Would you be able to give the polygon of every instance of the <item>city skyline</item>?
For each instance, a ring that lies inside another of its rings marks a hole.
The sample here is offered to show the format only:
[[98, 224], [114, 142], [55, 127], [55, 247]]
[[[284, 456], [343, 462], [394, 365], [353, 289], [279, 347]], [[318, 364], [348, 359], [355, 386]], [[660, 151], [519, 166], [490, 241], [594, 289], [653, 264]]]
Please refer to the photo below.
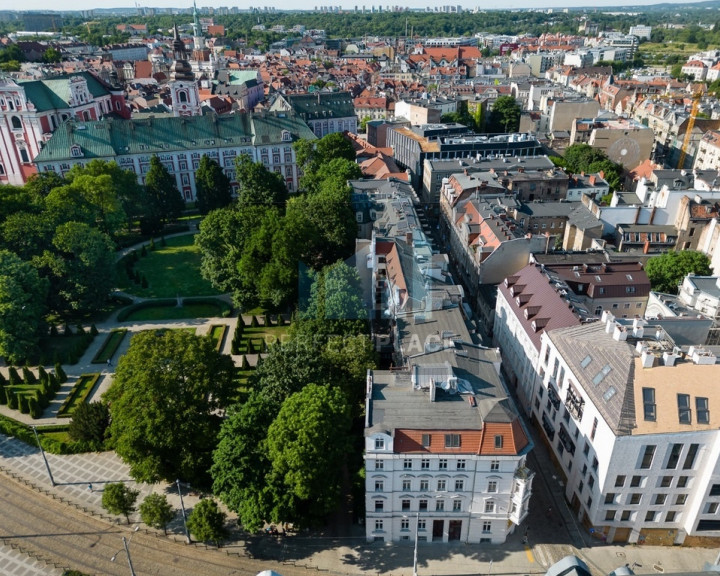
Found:
[[[51, 0], [29, 0], [23, 4], [23, 11], [74, 11], [139, 7], [165, 9], [173, 8], [182, 9], [191, 7], [193, 2], [178, 0], [152, 0], [148, 2], [137, 2], [126, 0], [104, 0], [86, 4], [65, 1], [55, 2]], [[340, 6], [343, 10], [352, 10], [356, 7], [369, 9], [373, 6], [395, 6], [399, 5], [412, 9], [437, 8], [443, 6], [460, 6], [465, 10], [473, 10], [477, 8], [484, 10], [496, 8], [481, 5], [475, 0], [465, 0], [436, 4], [431, 3], [427, 0], [408, 0], [400, 4], [396, 2], [357, 2], [353, 0], [314, 0], [303, 9], [323, 8]], [[548, 1], [532, 0], [511, 0], [498, 9], [544, 9], [587, 8], [576, 0], [552, 0]], [[222, 7], [246, 9], [250, 6], [260, 8], [274, 8], [281, 11], [289, 11], [301, 9], [296, 5], [292, 5], [274, 0], [257, 0], [247, 3], [229, 2], [220, 0], [210, 4], [206, 1], [198, 2], [198, 8], [211, 7]], [[593, 7], [604, 9], [614, 8], [620, 10], [630, 10], [634, 8], [666, 3], [653, 0], [640, 0], [627, 5], [614, 0], [598, 0]], [[690, 0], [680, 0], [676, 5], [697, 3]]]

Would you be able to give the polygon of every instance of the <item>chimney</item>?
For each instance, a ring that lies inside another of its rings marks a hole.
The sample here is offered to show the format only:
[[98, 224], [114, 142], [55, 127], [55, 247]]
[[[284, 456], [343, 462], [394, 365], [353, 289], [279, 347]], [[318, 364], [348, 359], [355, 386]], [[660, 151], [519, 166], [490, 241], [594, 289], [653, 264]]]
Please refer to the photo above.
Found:
[[406, 243], [410, 246], [414, 245], [413, 244], [413, 233], [411, 232], [407, 232], [406, 235]]

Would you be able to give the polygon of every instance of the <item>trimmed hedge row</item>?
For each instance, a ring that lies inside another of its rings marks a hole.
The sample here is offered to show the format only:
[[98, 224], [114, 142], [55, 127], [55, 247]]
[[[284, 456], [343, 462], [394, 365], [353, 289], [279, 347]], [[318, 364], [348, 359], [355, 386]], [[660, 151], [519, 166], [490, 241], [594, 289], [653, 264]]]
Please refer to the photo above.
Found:
[[[134, 304], [122, 310], [118, 313], [117, 320], [121, 322], [127, 320], [128, 317], [137, 311], [150, 308], [165, 307], [173, 307], [177, 306], [177, 299], [153, 299]], [[231, 306], [227, 303], [217, 298], [207, 297], [190, 297], [182, 299], [184, 304], [203, 304], [215, 306], [219, 308], [221, 317], [228, 317], [231, 312]]]
[[211, 338], [215, 341], [215, 347], [217, 352], [221, 352], [222, 346], [225, 336], [227, 332], [228, 326], [224, 324], [219, 325], [211, 325], [209, 334]]
[[92, 360], [92, 364], [105, 363], [110, 359], [111, 359], [122, 342], [127, 333], [127, 329], [113, 329], [107, 336], [101, 347]]
[[91, 374], [85, 374], [81, 375], [69, 394], [62, 404], [57, 414], [57, 418], [70, 418], [77, 404], [84, 403], [100, 377], [100, 373], [95, 373]]
[[48, 373], [42, 366], [38, 367], [38, 377], [27, 367], [22, 368], [23, 377], [21, 381], [17, 368], [11, 366], [8, 371], [10, 377], [6, 380], [0, 373], [0, 404], [7, 405], [10, 409], [17, 410], [24, 414], [30, 414], [33, 419], [37, 419], [41, 417], [44, 409], [48, 407], [50, 402], [59, 390], [61, 386], [61, 378], [65, 378], [64, 372], [56, 366], [56, 374]]
[[[92, 451], [86, 443], [82, 442], [63, 442], [43, 436], [42, 432], [54, 432], [67, 431], [68, 425], [54, 425], [56, 426], [38, 427], [40, 442], [44, 450], [53, 454], [75, 454]], [[0, 414], [0, 432], [8, 436], [12, 436], [25, 443], [31, 446], [37, 446], [34, 434], [31, 427], [6, 416]]]

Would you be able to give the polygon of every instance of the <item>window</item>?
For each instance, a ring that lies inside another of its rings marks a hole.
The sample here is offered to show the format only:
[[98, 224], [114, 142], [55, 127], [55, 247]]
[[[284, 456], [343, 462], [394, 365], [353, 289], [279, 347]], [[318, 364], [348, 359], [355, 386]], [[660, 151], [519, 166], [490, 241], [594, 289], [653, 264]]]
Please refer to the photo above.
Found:
[[409, 530], [409, 519], [401, 519], [401, 530], [405, 531]]
[[653, 503], [655, 505], [664, 505], [667, 497], [667, 494], [661, 493], [660, 494], [656, 494]]
[[677, 394], [678, 414], [680, 424], [691, 424], [691, 420], [690, 397], [688, 394]]
[[683, 505], [686, 503], [687, 499], [687, 494], [678, 494], [675, 499], [675, 505]]
[[489, 500], [485, 502], [485, 513], [494, 513], [495, 511], [495, 505], [494, 501], [490, 500]]
[[384, 461], [379, 459], [377, 460], [375, 460], [375, 470], [380, 470], [384, 469]]
[[630, 487], [640, 487], [642, 478], [641, 476], [633, 476], [631, 479]]
[[648, 469], [651, 467], [656, 447], [655, 445], [647, 445], [644, 450], [640, 466], [641, 469]]
[[675, 443], [671, 445], [670, 453], [666, 467], [668, 469], [676, 469], [679, 461], [680, 456], [683, 446], [682, 444]]
[[590, 447], [589, 443], [585, 442], [584, 445], [583, 450], [583, 454], [587, 457], [589, 453]]
[[716, 496], [720, 495], [720, 484], [712, 484], [711, 487], [709, 494], [711, 496]]
[[588, 482], [588, 486], [593, 489], [595, 481], [593, 476], [589, 476]]
[[693, 469], [699, 446], [698, 444], [690, 444], [690, 445], [683, 467], [686, 470]]
[[718, 510], [719, 504], [718, 502], [712, 502], [708, 504], [707, 514], [716, 514]]
[[429, 434], [422, 434], [422, 446], [425, 447], [429, 447], [431, 444], [431, 435]]
[[403, 462], [403, 469], [408, 470], [412, 469], [412, 459], [409, 458], [405, 458]]
[[459, 459], [461, 460], [457, 460], [456, 465], [456, 469], [459, 470], [465, 470], [466, 466], [466, 461], [463, 459]]
[[680, 488], [684, 488], [688, 486], [688, 482], [689, 478], [688, 476], [680, 476], [679, 478], [678, 476], [677, 487]]
[[640, 504], [642, 496], [640, 493], [631, 493], [628, 500], [628, 504], [633, 505], [635, 505]]
[[635, 293], [635, 286], [626, 286], [626, 293], [630, 294]]
[[446, 491], [446, 481], [447, 480], [441, 479], [437, 481], [437, 491]]
[[491, 461], [490, 470], [493, 471], [498, 471], [500, 466], [500, 462], [496, 460], [492, 460], [494, 461]]
[[491, 532], [491, 522], [487, 522], [487, 521], [482, 523], [482, 532], [486, 534]]
[[616, 494], [614, 493], [606, 493], [604, 503], [607, 504], [613, 504], [615, 500]]
[[655, 392], [655, 388], [647, 388], [643, 387], [642, 391], [644, 410], [644, 419], [647, 421], [656, 421], [656, 413]]
[[377, 450], [381, 450], [385, 448], [385, 442], [383, 438], [376, 438], [375, 441], [375, 449]]
[[408, 499], [403, 499], [401, 502], [401, 510], [404, 511], [409, 511], [410, 509], [410, 500]]
[[610, 521], [610, 522], [615, 520], [616, 511], [612, 510], [608, 510], [610, 511], [606, 511], [605, 517], [605, 521]]
[[494, 442], [495, 449], [501, 449], [503, 446], [503, 436], [501, 435], [495, 435]]
[[384, 487], [384, 482], [381, 480], [376, 480], [375, 483], [375, 492], [382, 492]]
[[411, 481], [409, 480], [403, 480], [402, 483], [402, 490], [406, 492], [411, 490]]
[[419, 510], [422, 511], [427, 511], [428, 507], [428, 500], [424, 499], [421, 499], [419, 502]]
[[590, 436], [591, 440], [594, 440], [595, 438], [596, 433], [598, 424], [598, 419], [596, 418], [594, 418], [593, 424]]
[[426, 530], [426, 520], [424, 519], [418, 519], [418, 528], [417, 526], [418, 531], [422, 531]]
[[621, 521], [629, 521], [631, 518], [631, 511], [627, 510], [623, 510], [621, 516]]
[[672, 478], [671, 476], [663, 476], [660, 483], [660, 487], [665, 488], [669, 487], [671, 486]]
[[22, 129], [22, 123], [19, 117], [15, 116], [11, 117], [12, 129], [18, 130]]
[[429, 488], [429, 481], [427, 480], [420, 480], [420, 491], [427, 491]]
[[708, 398], [702, 397], [696, 397], [696, 418], [698, 424], [710, 424], [709, 407]]
[[462, 501], [458, 499], [454, 499], [456, 500], [453, 500], [453, 510], [454, 512], [458, 512], [462, 511]]
[[455, 490], [456, 492], [463, 491], [464, 489], [464, 480], [458, 479], [456, 479], [455, 482]]
[[665, 522], [674, 522], [676, 517], [676, 512], [674, 511], [670, 511], [666, 513]]
[[615, 483], [615, 487], [623, 487], [625, 483], [626, 477], [625, 475], [617, 475], [616, 478]]
[[444, 511], [445, 507], [445, 501], [442, 499], [438, 499], [440, 500], [436, 500], [436, 505], [435, 510], [438, 511]]
[[375, 531], [383, 531], [383, 520], [379, 519], [376, 519], [375, 522]]
[[460, 447], [460, 434], [445, 434], [445, 448], [455, 448]]
[[448, 460], [443, 458], [444, 459], [439, 459], [438, 466], [438, 468], [442, 470], [447, 470]]
[[583, 464], [583, 466], [581, 470], [581, 476], [584, 478], [586, 474], [588, 469], [587, 464]]
[[429, 469], [430, 467], [430, 460], [425, 458], [424, 457], [421, 461], [421, 469]]
[[374, 508], [376, 512], [380, 512], [384, 510], [384, 501], [382, 500], [375, 500], [374, 503]]
[[655, 521], [656, 513], [655, 511], [648, 511], [647, 513], [646, 511], [645, 521], [648, 522], [653, 522]]
[[597, 473], [599, 463], [596, 457], [593, 457], [592, 467], [593, 471], [596, 471]]
[[488, 483], [488, 491], [489, 493], [493, 493], [497, 492], [497, 481], [491, 479]]

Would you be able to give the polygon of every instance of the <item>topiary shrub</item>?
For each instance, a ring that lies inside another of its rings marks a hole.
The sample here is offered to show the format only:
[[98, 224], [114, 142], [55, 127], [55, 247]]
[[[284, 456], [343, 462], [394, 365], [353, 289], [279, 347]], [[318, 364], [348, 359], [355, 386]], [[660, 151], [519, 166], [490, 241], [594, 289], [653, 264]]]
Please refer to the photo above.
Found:
[[0, 386], [0, 405], [6, 405], [7, 403], [7, 393], [9, 389], [3, 386]]
[[99, 333], [94, 323], [92, 323], [90, 329], [90, 335], [95, 336]]
[[28, 396], [21, 394], [22, 395], [17, 395], [18, 399], [18, 404], [20, 412], [24, 414], [29, 414], [30, 411], [29, 400]]
[[277, 325], [279, 326], [283, 326], [285, 322], [282, 314], [278, 314], [277, 317]]
[[61, 384], [67, 381], [67, 376], [65, 372], [60, 363], [56, 363], [54, 367], [56, 379], [58, 384]]
[[21, 383], [21, 379], [18, 373], [16, 368], [14, 366], [10, 366], [8, 370], [9, 376], [9, 381], [10, 385], [17, 385]]
[[242, 370], [246, 370], [250, 369], [249, 361], [245, 355], [243, 355], [242, 358], [241, 364], [241, 368]]
[[4, 375], [0, 371], [0, 386], [3, 386], [7, 384], [7, 380]]
[[7, 396], [7, 404], [10, 409], [17, 410], [18, 408], [18, 397], [10, 388], [5, 388]]
[[22, 369], [23, 375], [23, 382], [27, 384], [33, 384], [37, 383], [37, 379], [34, 373], [30, 370], [28, 366], [24, 366]]
[[154, 238], [151, 238], [149, 245], [149, 249], [150, 251], [154, 251], [156, 248], [154, 240]]
[[257, 328], [259, 325], [257, 318], [254, 314], [252, 317], [251, 323], [251, 327], [253, 328]]
[[271, 316], [269, 313], [265, 313], [264, 317], [265, 327], [271, 327], [272, 325]]
[[38, 381], [42, 383], [47, 381], [48, 375], [47, 371], [45, 369], [41, 364], [38, 368]]
[[58, 331], [57, 326], [53, 324], [53, 325], [50, 326], [50, 336], [58, 336]]
[[33, 419], [37, 419], [41, 418], [43, 410], [40, 405], [40, 404], [36, 398], [30, 398], [29, 403], [29, 413]]

